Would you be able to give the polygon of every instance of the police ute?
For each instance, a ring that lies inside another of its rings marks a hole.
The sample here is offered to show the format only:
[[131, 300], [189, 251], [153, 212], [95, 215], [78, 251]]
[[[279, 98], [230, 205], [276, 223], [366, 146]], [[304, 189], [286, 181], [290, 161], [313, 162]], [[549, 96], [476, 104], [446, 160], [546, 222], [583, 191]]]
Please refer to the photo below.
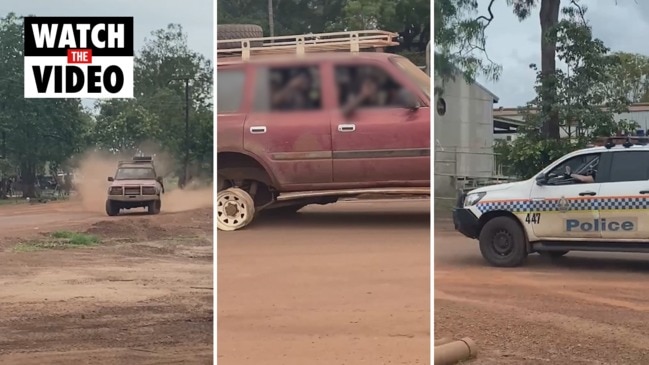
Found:
[[469, 238], [478, 239], [481, 253], [485, 260], [492, 265], [502, 267], [520, 266], [531, 252], [557, 259], [571, 251], [649, 252], [649, 137], [611, 137], [603, 139], [601, 145], [569, 153], [551, 164], [529, 180], [483, 187], [460, 194], [453, 215], [455, 229]]

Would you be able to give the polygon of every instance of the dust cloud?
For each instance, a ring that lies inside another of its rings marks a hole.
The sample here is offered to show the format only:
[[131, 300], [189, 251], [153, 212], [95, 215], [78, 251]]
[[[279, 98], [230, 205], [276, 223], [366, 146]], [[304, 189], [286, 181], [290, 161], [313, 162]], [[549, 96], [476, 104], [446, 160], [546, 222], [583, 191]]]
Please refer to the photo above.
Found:
[[[77, 200], [85, 211], [104, 213], [107, 190], [110, 184], [106, 179], [110, 176], [114, 176], [118, 161], [131, 159], [133, 155], [122, 156], [98, 152], [89, 152], [75, 158], [78, 162], [75, 185], [78, 196]], [[165, 186], [166, 191], [162, 196], [162, 212], [179, 212], [211, 207], [213, 206], [213, 188], [199, 182], [193, 182], [183, 190], [170, 186]], [[173, 169], [173, 160], [162, 154], [155, 154], [154, 161], [158, 175], [167, 176]]]

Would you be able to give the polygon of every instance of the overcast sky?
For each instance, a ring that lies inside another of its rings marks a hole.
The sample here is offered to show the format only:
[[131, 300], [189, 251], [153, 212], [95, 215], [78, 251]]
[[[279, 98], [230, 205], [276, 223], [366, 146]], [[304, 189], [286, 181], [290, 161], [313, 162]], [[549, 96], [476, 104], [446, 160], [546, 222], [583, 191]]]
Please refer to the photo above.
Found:
[[176, 23], [182, 25], [187, 35], [190, 48], [201, 53], [211, 60], [213, 59], [213, 0], [115, 0], [99, 1], [77, 0], [0, 0], [0, 16], [5, 17], [10, 11], [19, 15], [54, 16], [133, 16], [135, 29], [135, 52], [143, 45], [145, 38], [149, 37], [152, 31], [166, 27], [170, 23]]
[[[491, 82], [479, 77], [478, 81], [501, 98], [497, 106], [512, 107], [523, 105], [534, 97], [535, 72], [529, 68], [529, 64], [534, 63], [540, 67], [540, 27], [537, 9], [527, 20], [520, 22], [503, 0], [497, 0], [492, 8], [495, 17], [487, 31], [487, 50], [491, 59], [504, 67], [499, 81]], [[589, 7], [586, 15], [596, 37], [602, 39], [607, 47], [614, 51], [622, 51], [649, 55], [649, 0], [618, 0], [616, 5], [614, 0], [582, 0], [581, 2]], [[478, 0], [483, 14], [487, 14], [486, 10], [489, 0]], [[565, 0], [561, 4], [569, 3]]]

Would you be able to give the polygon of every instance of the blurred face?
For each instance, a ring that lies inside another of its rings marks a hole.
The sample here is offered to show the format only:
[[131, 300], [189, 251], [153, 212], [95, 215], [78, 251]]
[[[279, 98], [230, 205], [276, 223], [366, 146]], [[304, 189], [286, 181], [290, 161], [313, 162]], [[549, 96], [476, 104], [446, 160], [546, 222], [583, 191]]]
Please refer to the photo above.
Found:
[[296, 77], [298, 77], [298, 88], [303, 91], [307, 91], [310, 90], [311, 86], [311, 83], [309, 77], [304, 74], [302, 74]]
[[365, 79], [362, 86], [364, 92], [368, 94], [375, 94], [378, 90], [378, 84], [372, 79]]

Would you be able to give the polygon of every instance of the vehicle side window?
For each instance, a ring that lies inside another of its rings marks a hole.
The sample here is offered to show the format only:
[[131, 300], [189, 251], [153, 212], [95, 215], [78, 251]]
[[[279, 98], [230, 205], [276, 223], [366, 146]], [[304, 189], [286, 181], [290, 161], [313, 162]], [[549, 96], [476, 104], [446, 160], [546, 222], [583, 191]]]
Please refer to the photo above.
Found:
[[301, 67], [295, 67], [263, 68], [258, 70], [257, 75], [257, 88], [255, 94], [255, 98], [254, 107], [256, 111], [278, 111], [283, 112], [317, 110], [322, 107], [321, 83], [319, 68], [316, 66], [303, 66]]
[[407, 93], [404, 87], [387, 73], [386, 71], [376, 66], [371, 65], [335, 66], [335, 73], [339, 105], [343, 110], [350, 109], [350, 105], [354, 104], [354, 108], [369, 108], [394, 107], [399, 108], [403, 107], [404, 93]]
[[241, 70], [218, 70], [217, 73], [218, 78], [217, 89], [217, 113], [230, 113], [239, 111], [241, 106], [244, 93], [245, 75], [245, 71]]
[[622, 151], [620, 152], [612, 152], [610, 174], [606, 182], [649, 181], [649, 151]]
[[[597, 170], [599, 165], [600, 157], [600, 153], [594, 153], [575, 156], [563, 162], [550, 171], [547, 175], [548, 179], [548, 185], [562, 185], [584, 183], [600, 182], [598, 178]], [[567, 175], [569, 171], [571, 175]]]

